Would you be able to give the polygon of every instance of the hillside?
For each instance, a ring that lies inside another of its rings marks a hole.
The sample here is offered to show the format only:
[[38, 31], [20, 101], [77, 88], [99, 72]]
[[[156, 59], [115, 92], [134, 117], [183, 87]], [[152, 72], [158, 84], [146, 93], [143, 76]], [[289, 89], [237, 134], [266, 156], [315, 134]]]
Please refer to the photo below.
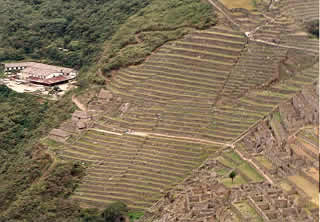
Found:
[[[128, 6], [126, 1], [97, 1], [93, 4], [69, 1], [58, 4], [44, 1], [23, 1], [16, 5], [5, 2], [8, 8], [15, 7], [38, 11], [27, 15], [35, 16], [49, 8], [54, 12], [54, 7], [64, 15], [74, 8], [74, 18], [87, 21], [97, 35], [79, 35], [81, 22], [69, 21], [60, 33], [45, 35], [38, 32], [44, 42], [42, 46], [18, 53], [28, 59], [40, 59], [59, 63], [64, 61], [41, 52], [49, 49], [45, 42], [52, 38], [57, 50], [61, 47], [69, 50], [62, 53], [75, 53], [83, 63], [66, 65], [82, 67], [79, 79], [79, 89], [71, 92], [48, 108], [46, 103], [36, 104], [37, 98], [25, 98], [32, 111], [23, 113], [25, 107], [16, 107], [5, 99], [5, 115], [13, 120], [10, 124], [26, 134], [24, 139], [12, 145], [18, 157], [7, 153], [8, 165], [0, 174], [10, 182], [0, 185], [1, 202], [0, 221], [31, 220], [38, 217], [40, 221], [76, 221], [90, 213], [80, 208], [105, 208], [114, 201], [122, 201], [134, 212], [145, 212], [140, 221], [157, 221], [161, 222], [178, 221], [318, 221], [318, 201], [314, 196], [319, 174], [318, 151], [319, 100], [318, 96], [319, 40], [308, 32], [310, 25], [318, 19], [319, 2], [310, 0], [303, 4], [296, 0], [266, 1], [243, 1], [243, 9], [227, 0], [196, 1], [192, 0], [144, 1], [132, 1]], [[13, 45], [12, 36], [1, 35], [4, 55], [23, 48]], [[82, 46], [74, 50], [70, 47], [71, 41], [62, 46], [58, 44], [61, 38], [67, 38], [75, 31], [73, 38]], [[0, 135], [21, 135], [2, 127]], [[80, 110], [71, 114], [74, 109], [71, 103], [71, 97]], [[9, 109], [15, 109], [18, 121], [10, 115]], [[60, 135], [49, 133], [52, 128], [59, 128]], [[9, 31], [8, 21], [0, 25]], [[90, 47], [96, 47], [91, 53], [85, 53]], [[61, 24], [44, 17], [51, 24]], [[8, 91], [14, 100], [18, 95]], [[24, 175], [28, 178], [27, 182], [21, 182]], [[235, 178], [230, 178], [230, 172], [235, 172]], [[10, 180], [10, 174], [18, 176]], [[14, 186], [13, 192], [9, 192], [10, 186]], [[19, 59], [6, 57], [2, 60]], [[71, 62], [66, 55], [61, 57]], [[32, 57], [34, 53], [42, 58]], [[57, 203], [63, 203], [55, 210]], [[26, 22], [25, 31], [30, 26]], [[18, 31], [15, 36], [23, 35]]]
[[[106, 88], [111, 97], [106, 100], [98, 95], [88, 105], [89, 113], [98, 114], [92, 122], [89, 128], [67, 143], [58, 145], [54, 147], [61, 159], [81, 161], [89, 166], [88, 173], [72, 198], [79, 201], [82, 206], [102, 208], [114, 200], [124, 201], [133, 209], [143, 209], [151, 207], [158, 199], [180, 183], [209, 156], [219, 158], [227, 147], [232, 148], [271, 113], [278, 109], [279, 105], [291, 100], [303, 88], [314, 83], [318, 77], [318, 49], [314, 47], [319, 42], [306, 32], [305, 25], [312, 20], [317, 8], [306, 14], [298, 3], [291, 5], [291, 1], [281, 1], [272, 6], [261, 3], [255, 10], [235, 9], [229, 10], [219, 1], [211, 1], [218, 14], [218, 24], [204, 30], [195, 30], [179, 40], [168, 42], [152, 53], [145, 62], [113, 72]], [[250, 168], [244, 163], [238, 185], [261, 181], [261, 168], [249, 161]], [[299, 15], [306, 15], [305, 20], [296, 20], [293, 12], [299, 12]], [[236, 161], [224, 170], [222, 176], [227, 177], [226, 171], [235, 167]], [[314, 118], [305, 123], [317, 125], [318, 119]], [[230, 181], [225, 178], [222, 183], [230, 187]], [[263, 180], [270, 182], [267, 175]], [[68, 132], [69, 127], [61, 126]], [[317, 5], [312, 0], [309, 5]]]
[[[170, 40], [179, 38], [192, 30], [203, 28], [215, 23], [215, 15], [209, 4], [189, 0], [165, 1], [96, 1], [92, 2], [80, 1], [5, 1], [0, 2], [2, 6], [0, 10], [0, 62], [23, 60], [28, 60], [74, 67], [81, 70], [78, 80], [80, 88], [68, 93], [58, 101], [50, 101], [45, 98], [16, 93], [2, 85], [0, 94], [1, 112], [0, 135], [1, 150], [0, 185], [0, 221], [77, 221], [91, 213], [81, 211], [77, 203], [71, 201], [67, 198], [74, 190], [78, 181], [83, 175], [83, 167], [75, 163], [60, 161], [50, 150], [47, 144], [54, 145], [55, 141], [39, 140], [48, 134], [52, 128], [58, 127], [63, 121], [69, 118], [75, 107], [72, 103], [71, 98], [73, 94], [83, 94], [89, 89], [98, 89], [105, 81], [101, 71], [107, 76], [110, 70], [143, 61], [145, 57], [162, 44]], [[132, 39], [139, 40], [140, 36], [136, 39], [134, 33], [143, 35], [148, 40], [136, 46], [142, 50], [137, 50]], [[113, 65], [103, 69], [107, 58], [113, 60]], [[147, 18], [149, 23], [144, 22]], [[139, 23], [144, 25], [135, 26]]]
[[57, 1], [37, 0], [38, 1], [19, 0], [9, 1], [5, 0], [1, 0], [0, 19], [0, 62], [6, 60], [39, 59], [43, 59], [56, 64], [76, 67], [80, 67], [96, 61], [99, 52], [104, 41], [111, 38], [121, 24], [125, 22], [127, 18], [134, 14], [142, 8], [148, 5], [149, 1], [116, 1], [112, 0], [104, 1], [65, 1], [61, 0]]

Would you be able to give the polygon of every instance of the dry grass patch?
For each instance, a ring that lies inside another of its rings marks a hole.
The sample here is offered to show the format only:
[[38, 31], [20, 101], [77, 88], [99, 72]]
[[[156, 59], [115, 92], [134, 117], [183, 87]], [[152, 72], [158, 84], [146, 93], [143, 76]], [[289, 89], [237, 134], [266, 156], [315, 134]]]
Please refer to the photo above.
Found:
[[304, 172], [318, 182], [319, 182], [319, 170], [318, 170], [315, 168], [308, 168], [310, 169], [305, 169]]
[[261, 155], [262, 156], [258, 156], [254, 158], [264, 167], [269, 170], [272, 169], [272, 163], [267, 159], [263, 156]]
[[302, 190], [311, 198], [312, 198], [312, 202], [318, 205], [319, 204], [319, 200], [318, 189], [317, 185], [313, 184], [301, 176], [297, 175], [293, 176], [289, 176], [288, 179], [290, 181], [296, 185], [296, 186]]
[[292, 186], [287, 183], [286, 181], [283, 181], [279, 183], [280, 188], [285, 191], [288, 192], [292, 190]]
[[261, 1], [259, 0], [221, 0], [221, 1], [228, 9], [237, 8], [244, 8], [250, 10], [252, 10], [256, 8], [256, 4], [257, 4]]

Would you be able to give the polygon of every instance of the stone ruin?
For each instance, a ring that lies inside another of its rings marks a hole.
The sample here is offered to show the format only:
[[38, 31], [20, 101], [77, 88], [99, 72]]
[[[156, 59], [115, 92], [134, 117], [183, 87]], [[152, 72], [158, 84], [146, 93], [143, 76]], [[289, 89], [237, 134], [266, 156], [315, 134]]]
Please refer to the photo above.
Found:
[[75, 125], [78, 130], [82, 130], [88, 128], [92, 119], [92, 114], [91, 116], [88, 112], [76, 110], [72, 115], [72, 119], [71, 120], [74, 125]]
[[58, 142], [60, 142], [64, 143], [70, 138], [71, 134], [71, 133], [65, 131], [60, 129], [53, 129], [49, 134], [49, 138]]

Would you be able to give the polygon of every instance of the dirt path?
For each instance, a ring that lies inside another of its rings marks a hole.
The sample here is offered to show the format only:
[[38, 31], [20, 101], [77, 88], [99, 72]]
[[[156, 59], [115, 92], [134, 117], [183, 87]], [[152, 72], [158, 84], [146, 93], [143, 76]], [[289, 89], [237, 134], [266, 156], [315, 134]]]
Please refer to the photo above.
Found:
[[179, 139], [193, 141], [206, 144], [212, 144], [224, 146], [232, 146], [232, 144], [225, 143], [221, 143], [208, 140], [200, 139], [189, 137], [171, 136], [171, 135], [155, 133], [146, 132], [134, 131], [129, 131], [125, 133], [118, 133], [110, 131], [103, 130], [95, 128], [89, 128], [89, 130], [93, 130], [99, 132], [100, 132], [117, 135], [121, 136], [126, 134], [131, 135], [139, 136], [143, 137], [156, 136], [162, 137]]
[[72, 102], [81, 110], [87, 112], [88, 111], [86, 106], [83, 104], [73, 95], [72, 98]]
[[263, 40], [258, 39], [254, 39], [253, 36], [248, 36], [248, 37], [251, 41], [263, 43], [269, 45], [275, 46], [283, 48], [291, 49], [295, 49], [299, 50], [312, 52], [317, 53], [319, 52], [316, 50], [309, 49], [297, 47], [281, 44], [277, 44], [277, 43], [270, 42]]
[[116, 135], [122, 136], [123, 134], [110, 131], [103, 130], [95, 128], [90, 128], [87, 130], [91, 130], [104, 133]]
[[222, 13], [233, 25], [240, 27], [239, 24], [234, 21], [233, 18], [231, 18], [227, 13], [223, 12], [225, 11], [213, 1], [212, 0], [208, 0], [211, 5], [212, 5]]

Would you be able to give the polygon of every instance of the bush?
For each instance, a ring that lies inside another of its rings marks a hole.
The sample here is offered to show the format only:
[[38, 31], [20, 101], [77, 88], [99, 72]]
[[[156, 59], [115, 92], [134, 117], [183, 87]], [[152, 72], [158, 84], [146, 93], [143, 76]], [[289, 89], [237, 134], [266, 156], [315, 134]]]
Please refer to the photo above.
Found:
[[307, 28], [308, 32], [318, 38], [319, 38], [319, 20], [315, 20], [313, 21], [308, 24], [307, 23]]
[[121, 202], [115, 202], [108, 205], [108, 206], [103, 212], [103, 214], [104, 222], [114, 222], [118, 217], [126, 215], [128, 211], [127, 205]]

